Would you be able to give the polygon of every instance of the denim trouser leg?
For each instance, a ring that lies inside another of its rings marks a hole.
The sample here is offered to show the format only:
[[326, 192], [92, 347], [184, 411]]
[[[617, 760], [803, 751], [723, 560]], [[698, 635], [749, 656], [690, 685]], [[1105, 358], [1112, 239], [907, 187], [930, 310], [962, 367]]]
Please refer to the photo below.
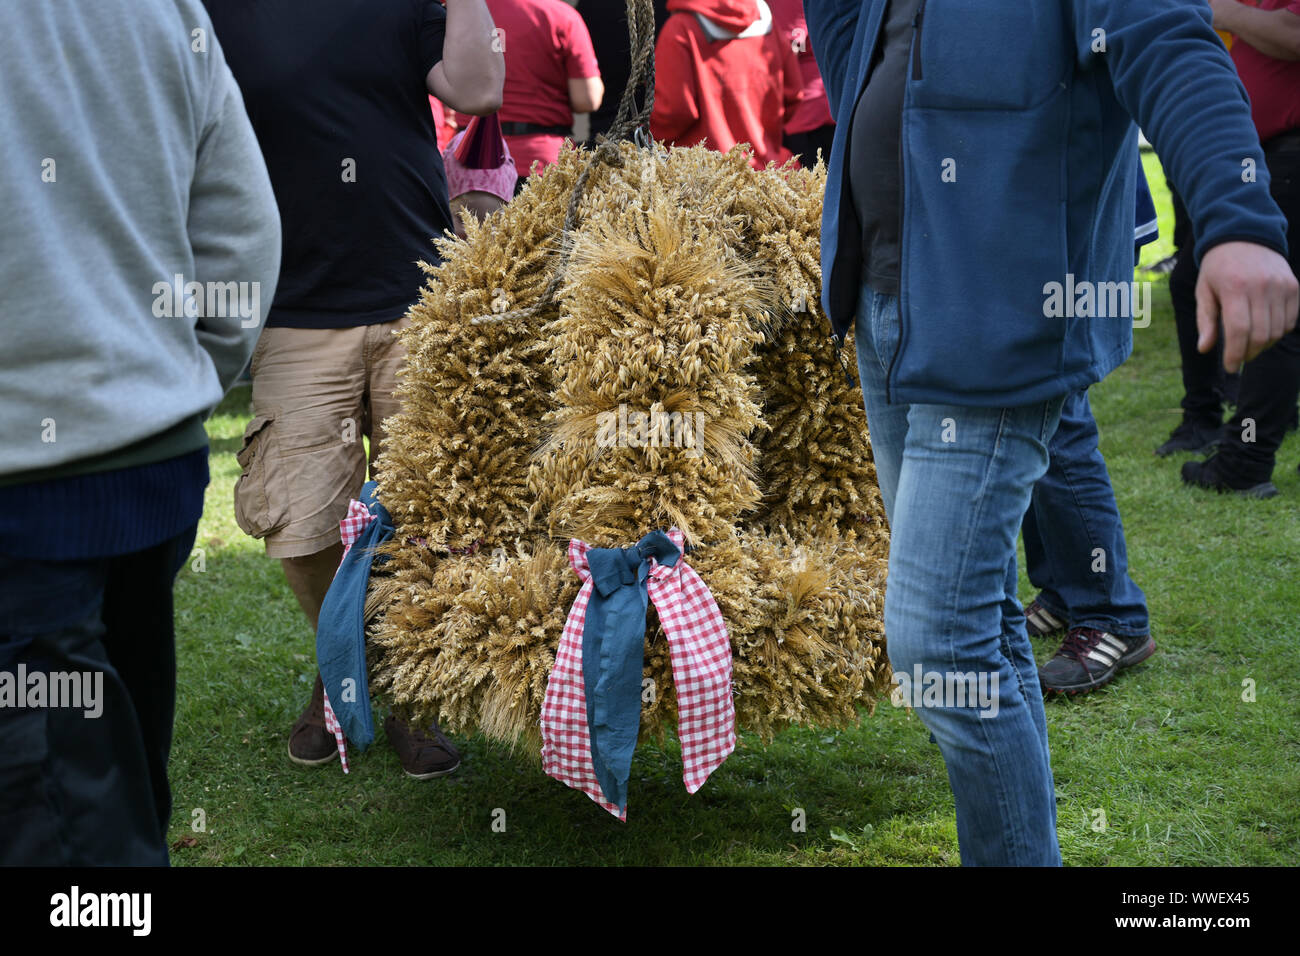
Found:
[[[885, 402], [885, 376], [898, 336], [898, 299], [864, 288], [859, 306], [856, 339], [866, 409], [881, 490], [891, 527], [891, 547], [885, 605], [885, 629], [894, 672], [913, 680], [913, 705], [941, 748], [953, 791], [964, 864], [1058, 865], [1061, 861], [1055, 829], [1055, 803], [1041, 693], [1015, 586], [1015, 540], [1034, 485], [1048, 467], [1047, 446], [1056, 427], [1062, 400], [1004, 409], [935, 405], [891, 405]], [[940, 701], [917, 699], [916, 685], [932, 675], [940, 681], [967, 674], [991, 690], [991, 701], [941, 695]]]
[[1051, 460], [1047, 473], [1035, 484], [1031, 504], [1024, 517], [1023, 532], [1028, 577], [1040, 594], [1038, 599], [1046, 609], [1075, 627], [1089, 627], [1128, 637], [1149, 634], [1149, 622], [1145, 595], [1129, 575], [1124, 531], [1106, 465], [1098, 446], [1098, 432], [1085, 389], [1066, 397], [1059, 427], [1049, 446]]
[[[1024, 610], [1016, 598], [1019, 581], [1014, 553], [1008, 565], [1004, 586], [1005, 592], [1002, 604], [1002, 651], [1015, 669], [1024, 699], [1037, 702], [1038, 706], [1030, 707], [1045, 762], [1050, 767], [1050, 759], [1045, 711], [1041, 704], [1042, 694], [1037, 665], [1032, 654], [1032, 648], [1027, 638]], [[1051, 803], [1053, 832], [1055, 832], [1056, 805], [1054, 797]]]

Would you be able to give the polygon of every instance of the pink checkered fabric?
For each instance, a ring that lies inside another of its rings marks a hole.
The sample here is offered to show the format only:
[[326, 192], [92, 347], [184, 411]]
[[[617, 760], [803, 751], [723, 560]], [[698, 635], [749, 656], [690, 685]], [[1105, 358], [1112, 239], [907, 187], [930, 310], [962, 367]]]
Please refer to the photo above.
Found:
[[342, 543], [344, 547], [343, 556], [346, 556], [352, 545], [374, 518], [367, 507], [357, 499], [350, 499], [348, 512], [340, 522], [340, 531]]
[[[688, 793], [694, 793], [735, 748], [735, 719], [732, 692], [732, 655], [726, 624], [709, 589], [682, 556], [671, 568], [652, 559], [646, 587], [668, 641], [678, 705], [678, 733], [683, 753], [683, 780]], [[584, 793], [622, 821], [627, 814], [606, 800], [596, 776], [590, 750], [582, 662], [582, 634], [593, 584], [586, 556], [590, 546], [576, 539], [569, 542], [569, 562], [583, 583], [567, 618], [543, 705], [541, 719], [543, 769], [547, 774]], [[681, 551], [684, 535], [674, 527], [667, 534]]]
[[345, 774], [350, 772], [347, 756], [345, 738], [341, 727], [330, 703], [327, 693], [324, 693], [324, 716], [326, 729], [334, 735], [340, 758], [342, 769]]
[[[340, 521], [341, 540], [344, 547], [340, 563], [366, 527], [375, 517], [363, 503], [355, 499], [350, 499], [347, 515]], [[326, 693], [324, 699], [325, 727], [334, 734], [342, 768], [345, 774], [350, 772], [347, 757], [345, 737]]]

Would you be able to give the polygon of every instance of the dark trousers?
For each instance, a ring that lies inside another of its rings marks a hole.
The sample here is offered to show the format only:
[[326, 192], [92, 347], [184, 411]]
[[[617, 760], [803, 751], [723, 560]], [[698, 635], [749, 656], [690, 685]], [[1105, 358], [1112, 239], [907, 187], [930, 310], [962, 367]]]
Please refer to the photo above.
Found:
[[167, 865], [166, 831], [172, 803], [166, 773], [172, 733], [175, 696], [175, 661], [172, 589], [175, 576], [190, 553], [197, 527], [193, 527], [172, 539], [137, 553], [85, 561], [46, 562], [0, 555], [0, 672], [21, 673], [99, 675], [85, 680], [100, 682], [95, 717], [85, 707], [48, 706], [0, 706], [0, 865]]
[[[1236, 415], [1223, 427], [1219, 459], [1226, 477], [1245, 483], [1268, 481], [1300, 391], [1300, 326], [1249, 363], [1242, 369]], [[1217, 423], [1222, 415], [1223, 386], [1222, 351], [1218, 344], [1205, 356], [1197, 352], [1195, 288], [1198, 273], [1188, 248], [1169, 278], [1182, 361], [1185, 396], [1182, 403], [1187, 417]], [[1270, 193], [1289, 221], [1287, 235], [1291, 269], [1300, 277], [1300, 134], [1291, 133], [1265, 143], [1264, 154], [1271, 178]]]
[[831, 149], [835, 128], [835, 123], [829, 123], [815, 129], [799, 133], [786, 133], [783, 137], [783, 145], [798, 157], [802, 166], [812, 168], [816, 163], [820, 148], [822, 162], [829, 164]]
[[1169, 286], [1179, 347], [1184, 394], [1181, 403], [1184, 419], [1206, 428], [1217, 428], [1222, 424], [1224, 404], [1228, 399], [1227, 376], [1222, 364], [1222, 339], [1217, 338], [1213, 347], [1205, 354], [1197, 352], [1198, 330], [1196, 320], [1197, 309], [1195, 291], [1199, 273], [1193, 252], [1193, 244], [1189, 241], [1180, 251], [1176, 264], [1169, 277]]
[[1073, 627], [1089, 627], [1130, 638], [1150, 633], [1146, 596], [1129, 575], [1125, 535], [1107, 466], [1098, 446], [1099, 436], [1086, 388], [1066, 396], [1057, 430], [1048, 446], [1050, 461], [1047, 471], [1036, 483], [1022, 524], [1027, 576], [1038, 592], [1036, 599], [1047, 610]]

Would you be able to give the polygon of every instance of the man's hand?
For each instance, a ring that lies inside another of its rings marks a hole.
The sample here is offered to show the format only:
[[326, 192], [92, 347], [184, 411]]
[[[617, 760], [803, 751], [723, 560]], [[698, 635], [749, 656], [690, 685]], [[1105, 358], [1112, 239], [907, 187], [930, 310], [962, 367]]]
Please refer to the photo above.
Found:
[[1196, 289], [1198, 338], [1198, 352], [1207, 352], [1215, 343], [1220, 316], [1224, 327], [1223, 364], [1228, 373], [1238, 371], [1243, 362], [1252, 359], [1295, 327], [1300, 306], [1300, 287], [1286, 259], [1270, 248], [1249, 242], [1231, 241], [1214, 246], [1203, 255]]
[[502, 45], [484, 0], [451, 0], [447, 4], [447, 18], [442, 60], [432, 67], [426, 81], [427, 89], [442, 102], [454, 110], [471, 115], [488, 115], [500, 109], [505, 73]]

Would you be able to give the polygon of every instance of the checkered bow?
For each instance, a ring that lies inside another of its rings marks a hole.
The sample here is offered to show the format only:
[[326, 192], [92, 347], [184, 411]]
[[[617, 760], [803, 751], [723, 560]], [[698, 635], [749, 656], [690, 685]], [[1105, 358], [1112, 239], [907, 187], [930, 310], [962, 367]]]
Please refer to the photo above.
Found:
[[[340, 522], [340, 529], [344, 557], [368, 525], [376, 518], [360, 500], [350, 499], [348, 513]], [[324, 693], [324, 717], [326, 729], [334, 734], [342, 768], [345, 774], [350, 772], [347, 757], [345, 735], [332, 707], [327, 693]]]
[[[732, 693], [732, 653], [726, 625], [709, 588], [681, 556], [670, 566], [651, 557], [646, 586], [649, 599], [654, 605], [668, 642], [678, 705], [678, 733], [683, 755], [683, 780], [688, 793], [694, 793], [735, 748], [735, 720]], [[626, 807], [610, 802], [602, 789], [592, 757], [583, 666], [583, 636], [594, 583], [588, 560], [589, 544], [575, 539], [569, 542], [569, 562], [583, 583], [567, 618], [543, 704], [541, 718], [543, 768], [547, 774], [584, 793], [622, 821], [626, 819]], [[684, 534], [674, 527], [667, 535], [680, 554], [683, 550]]]

